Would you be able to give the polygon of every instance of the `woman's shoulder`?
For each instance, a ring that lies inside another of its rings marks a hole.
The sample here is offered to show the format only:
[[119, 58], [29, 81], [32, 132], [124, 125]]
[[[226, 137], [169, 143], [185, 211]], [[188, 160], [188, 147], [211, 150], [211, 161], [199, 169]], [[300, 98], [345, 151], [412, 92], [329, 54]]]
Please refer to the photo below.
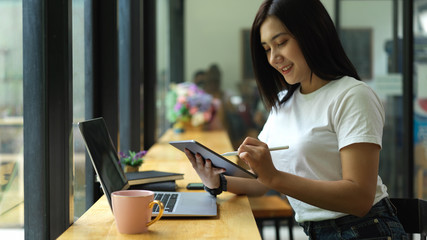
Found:
[[382, 104], [380, 99], [376, 92], [366, 83], [362, 81], [350, 77], [346, 77], [338, 81], [341, 81], [342, 86], [339, 91], [339, 93], [335, 95], [334, 102], [341, 106], [342, 105], [351, 106], [349, 105], [360, 106], [365, 107], [373, 105], [382, 108]]
[[333, 91], [335, 91], [342, 94], [337, 94], [335, 95], [339, 95], [356, 94], [366, 92], [373, 92], [373, 91], [369, 85], [362, 81], [351, 77], [346, 76], [338, 80], [332, 81], [334, 82], [331, 87]]
[[356, 86], [367, 86], [367, 84], [360, 80], [356, 79], [352, 77], [346, 76], [343, 77], [337, 80], [333, 81], [334, 82], [336, 83], [337, 87], [341, 87], [339, 88], [344, 89], [352, 88]]

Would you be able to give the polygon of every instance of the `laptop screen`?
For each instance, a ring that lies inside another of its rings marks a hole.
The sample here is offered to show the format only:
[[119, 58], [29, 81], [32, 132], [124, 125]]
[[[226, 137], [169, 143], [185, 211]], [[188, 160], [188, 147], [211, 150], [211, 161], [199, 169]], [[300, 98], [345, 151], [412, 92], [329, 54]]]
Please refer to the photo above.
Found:
[[127, 179], [120, 165], [118, 156], [103, 118], [98, 118], [90, 120], [77, 123], [78, 124], [94, 168], [97, 175], [101, 183], [101, 186], [111, 206], [111, 193], [118, 190], [126, 189], [129, 187]]

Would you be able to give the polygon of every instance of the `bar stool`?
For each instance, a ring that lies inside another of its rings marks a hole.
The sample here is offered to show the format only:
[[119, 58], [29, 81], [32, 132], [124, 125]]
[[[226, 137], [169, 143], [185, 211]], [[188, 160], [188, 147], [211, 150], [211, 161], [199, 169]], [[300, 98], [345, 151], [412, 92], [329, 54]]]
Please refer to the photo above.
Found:
[[292, 231], [294, 220], [294, 213], [292, 208], [286, 200], [277, 195], [265, 195], [260, 197], [248, 197], [252, 210], [254, 216], [259, 230], [262, 238], [263, 238], [263, 222], [267, 220], [273, 220], [275, 225], [275, 229], [276, 239], [280, 239], [280, 221], [287, 220], [288, 225], [289, 229], [289, 239], [293, 240], [293, 231]]

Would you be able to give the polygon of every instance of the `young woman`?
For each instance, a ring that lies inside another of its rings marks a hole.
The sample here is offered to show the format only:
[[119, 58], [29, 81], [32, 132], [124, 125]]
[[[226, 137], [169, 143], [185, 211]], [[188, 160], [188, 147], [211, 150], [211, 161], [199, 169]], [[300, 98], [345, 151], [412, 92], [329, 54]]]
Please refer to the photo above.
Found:
[[[343, 49], [333, 23], [324, 7], [319, 0], [266, 0], [262, 4], [255, 18], [251, 32], [251, 48], [254, 71], [259, 90], [266, 106], [271, 112], [258, 138], [246, 138], [238, 150], [240, 158], [247, 163], [258, 176], [257, 180], [232, 177], [222, 175], [223, 169], [214, 168], [209, 160], [204, 161], [200, 154], [194, 155], [187, 151], [187, 155], [209, 192], [218, 194], [225, 190], [238, 194], [261, 195], [272, 189], [287, 195], [294, 210], [296, 219], [311, 239], [406, 239], [407, 237], [395, 214], [395, 210], [388, 198], [387, 189], [378, 175], [378, 169], [384, 121], [384, 109], [377, 95], [364, 83], [360, 79], [354, 67], [347, 57]], [[268, 147], [290, 145], [288, 150], [269, 152]]]

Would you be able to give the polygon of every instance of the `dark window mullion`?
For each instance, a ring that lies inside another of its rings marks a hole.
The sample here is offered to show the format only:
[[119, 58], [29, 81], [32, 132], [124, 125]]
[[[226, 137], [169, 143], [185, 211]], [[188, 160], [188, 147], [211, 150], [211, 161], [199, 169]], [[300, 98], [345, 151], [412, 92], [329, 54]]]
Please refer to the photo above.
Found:
[[[84, 21], [85, 61], [85, 116], [86, 119], [94, 118], [95, 116], [99, 116], [95, 110], [98, 104], [96, 100], [100, 98], [95, 90], [97, 88], [96, 83], [94, 80], [98, 67], [94, 59], [97, 54], [94, 46], [97, 41], [97, 37], [94, 33], [96, 28], [96, 21], [97, 17], [96, 7], [97, 5], [95, 1], [91, 0], [85, 0], [84, 5]], [[99, 187], [95, 183], [95, 173], [89, 156], [86, 151], [85, 162], [85, 182], [86, 186], [85, 191], [85, 206], [87, 210], [94, 203], [101, 193]]]
[[143, 107], [144, 111], [143, 113], [144, 125], [143, 129], [144, 135], [144, 148], [147, 149], [151, 147], [155, 143], [156, 137], [156, 127], [157, 129], [156, 118], [157, 114], [156, 107], [156, 94], [157, 76], [156, 71], [157, 67], [156, 60], [156, 0], [144, 0], [143, 3], [143, 67]]
[[[85, 0], [85, 118], [88, 119], [99, 117], [104, 117], [113, 142], [116, 147], [118, 142], [118, 123], [119, 119], [118, 104], [118, 65], [117, 20], [117, 0]], [[98, 183], [95, 182], [95, 174], [89, 156], [86, 155], [85, 173], [86, 181], [86, 208], [89, 208], [102, 194]]]
[[404, 187], [403, 185], [404, 197], [414, 198], [414, 178], [413, 180], [414, 172], [414, 140], [413, 136], [414, 132], [413, 124], [414, 118], [414, 105], [413, 101], [414, 97], [413, 83], [414, 65], [414, 45], [413, 22], [413, 1], [403, 1], [403, 30], [404, 34], [403, 41], [403, 140], [402, 138], [403, 146], [403, 160], [402, 158], [404, 169]]
[[119, 113], [120, 119], [119, 123], [120, 135], [120, 150], [126, 152], [130, 150], [134, 151], [138, 151], [140, 147], [140, 89], [141, 74], [140, 67], [140, 50], [141, 46], [140, 31], [140, 1], [119, 1], [119, 75]]
[[100, 92], [100, 115], [104, 118], [115, 147], [118, 147], [118, 123], [119, 119], [118, 104], [118, 47], [117, 14], [117, 0], [99, 1], [97, 5], [98, 10], [97, 14], [98, 18], [96, 22], [97, 25], [94, 34], [100, 34], [96, 37], [97, 41], [94, 46], [98, 48], [97, 53], [99, 55], [94, 56], [94, 60], [99, 67], [97, 72], [95, 73], [94, 80], [100, 88], [94, 90]]
[[169, 63], [170, 71], [170, 76], [174, 76], [170, 79], [176, 83], [184, 82], [184, 59], [185, 55], [184, 48], [184, 0], [175, 0], [169, 2], [169, 14], [170, 36], [169, 42], [170, 56], [170, 65]]
[[25, 236], [29, 239], [54, 239], [67, 229], [70, 223], [70, 158], [72, 146], [72, 92], [71, 17], [71, 0], [37, 0], [35, 1], [23, 1], [23, 53], [24, 65], [23, 69], [24, 95], [24, 192]]

